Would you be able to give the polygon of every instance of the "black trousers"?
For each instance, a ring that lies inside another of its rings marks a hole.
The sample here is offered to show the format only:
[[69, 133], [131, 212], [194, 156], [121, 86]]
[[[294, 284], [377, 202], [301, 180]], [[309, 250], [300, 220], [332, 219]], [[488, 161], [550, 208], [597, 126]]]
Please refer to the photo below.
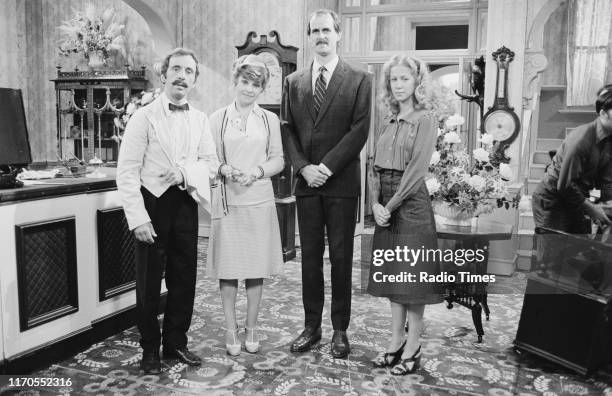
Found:
[[159, 349], [161, 339], [159, 323], [157, 317], [159, 306], [162, 275], [165, 267], [165, 279], [168, 292], [163, 324], [163, 347], [172, 349], [185, 347], [187, 343], [186, 333], [190, 326], [194, 303], [197, 261], [197, 244], [198, 222], [197, 203], [185, 192], [174, 186], [157, 198], [144, 188], [141, 189], [145, 206], [157, 235], [152, 245], [136, 241], [136, 274], [137, 322], [141, 337], [140, 344], [144, 350]]
[[296, 199], [299, 229], [302, 253], [302, 290], [305, 315], [305, 326], [320, 327], [324, 301], [323, 255], [325, 248], [325, 230], [327, 230], [331, 268], [332, 299], [331, 304], [331, 319], [334, 330], [347, 330], [350, 321], [352, 278], [352, 265], [354, 234], [356, 222], [357, 197], [346, 198], [317, 196], [298, 196]]

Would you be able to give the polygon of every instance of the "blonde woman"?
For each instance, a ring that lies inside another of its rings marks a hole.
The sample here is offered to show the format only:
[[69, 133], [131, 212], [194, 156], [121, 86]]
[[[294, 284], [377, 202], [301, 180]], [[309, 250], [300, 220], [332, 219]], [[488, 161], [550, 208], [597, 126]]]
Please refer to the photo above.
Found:
[[[373, 167], [368, 173], [369, 190], [376, 227], [373, 242], [373, 249], [393, 249], [405, 246], [412, 250], [437, 248], [435, 221], [428, 191], [424, 180], [437, 136], [437, 121], [428, 108], [429, 76], [427, 66], [423, 61], [401, 54], [393, 56], [384, 66], [383, 101], [389, 111], [389, 115], [385, 120], [376, 146]], [[395, 275], [404, 272], [437, 272], [438, 264], [422, 260], [417, 262], [387, 262], [381, 266], [372, 266], [368, 289], [369, 294], [389, 298], [392, 317], [391, 329], [392, 337], [384, 352], [373, 361], [374, 367], [392, 367], [391, 375], [404, 375], [414, 372], [418, 367], [421, 355], [420, 337], [423, 326], [424, 305], [442, 302], [442, 297], [436, 284], [400, 282], [376, 282], [373, 278], [375, 271]], [[409, 329], [406, 335], [405, 326]]]
[[226, 193], [227, 215], [212, 221], [212, 235], [209, 245], [208, 262], [209, 274], [218, 279], [226, 322], [226, 343], [227, 353], [234, 356], [239, 354], [241, 349], [236, 318], [235, 304], [239, 280], [244, 279], [247, 298], [245, 349], [252, 354], [259, 350], [256, 327], [263, 286], [263, 280], [279, 272], [283, 264], [281, 241], [272, 185], [270, 178], [284, 168], [284, 162], [279, 119], [275, 114], [258, 106], [255, 101], [263, 92], [270, 76], [265, 63], [255, 55], [239, 57], [232, 67], [233, 88], [235, 93], [235, 99], [231, 104], [216, 111], [210, 118], [212, 132], [221, 164], [219, 172]]

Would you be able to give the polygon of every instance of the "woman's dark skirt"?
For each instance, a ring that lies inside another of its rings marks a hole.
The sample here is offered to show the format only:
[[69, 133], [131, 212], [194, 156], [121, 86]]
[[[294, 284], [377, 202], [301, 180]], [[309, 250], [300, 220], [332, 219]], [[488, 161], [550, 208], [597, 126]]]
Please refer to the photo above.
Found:
[[[435, 304], [443, 301], [442, 290], [442, 284], [437, 282], [427, 282], [421, 281], [422, 272], [428, 277], [440, 274], [440, 264], [432, 252], [438, 248], [435, 221], [431, 203], [425, 182], [421, 179], [416, 188], [416, 192], [402, 202], [401, 206], [391, 213], [390, 226], [386, 227], [376, 226], [374, 234], [372, 251], [390, 250], [395, 251], [399, 246], [401, 254], [400, 260], [384, 261], [384, 264], [377, 266], [371, 263], [367, 290], [370, 295], [381, 297], [386, 297], [394, 302], [404, 304]], [[385, 205], [398, 189], [403, 172], [388, 170], [383, 170], [380, 174], [381, 190], [380, 194], [381, 204]], [[422, 252], [419, 260], [413, 260], [409, 252], [409, 262], [404, 255], [404, 247], [413, 251]], [[395, 281], [390, 281], [384, 275], [395, 276]]]

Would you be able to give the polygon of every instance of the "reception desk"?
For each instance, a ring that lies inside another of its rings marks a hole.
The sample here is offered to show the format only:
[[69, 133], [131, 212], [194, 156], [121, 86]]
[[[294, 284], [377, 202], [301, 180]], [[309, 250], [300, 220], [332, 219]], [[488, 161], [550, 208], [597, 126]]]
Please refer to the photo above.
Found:
[[42, 184], [26, 186], [18, 189], [0, 190], [0, 237], [2, 241], [2, 264], [0, 268], [0, 372], [24, 373], [33, 361], [39, 364], [45, 359], [35, 355], [50, 350], [55, 359], [61, 355], [61, 350], [53, 350], [54, 346], [63, 345], [63, 349], [86, 347], [105, 331], [112, 333], [134, 324], [131, 312], [135, 305], [134, 256], [134, 239], [127, 227], [116, 188], [113, 168], [103, 168], [109, 175], [103, 178], [60, 178], [41, 180]]

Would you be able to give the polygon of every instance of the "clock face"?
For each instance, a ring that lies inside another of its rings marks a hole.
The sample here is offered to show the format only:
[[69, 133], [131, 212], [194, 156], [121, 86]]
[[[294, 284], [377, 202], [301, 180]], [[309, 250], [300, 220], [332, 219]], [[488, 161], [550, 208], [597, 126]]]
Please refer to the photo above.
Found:
[[485, 116], [484, 128], [486, 132], [491, 134], [495, 141], [503, 142], [508, 140], [513, 137], [517, 126], [517, 122], [511, 113], [503, 110], [496, 110]]
[[258, 99], [258, 104], [276, 104], [280, 105], [281, 101], [282, 85], [283, 80], [282, 75], [282, 69], [276, 56], [272, 52], [262, 51], [258, 55], [265, 63], [270, 73], [269, 84]]

